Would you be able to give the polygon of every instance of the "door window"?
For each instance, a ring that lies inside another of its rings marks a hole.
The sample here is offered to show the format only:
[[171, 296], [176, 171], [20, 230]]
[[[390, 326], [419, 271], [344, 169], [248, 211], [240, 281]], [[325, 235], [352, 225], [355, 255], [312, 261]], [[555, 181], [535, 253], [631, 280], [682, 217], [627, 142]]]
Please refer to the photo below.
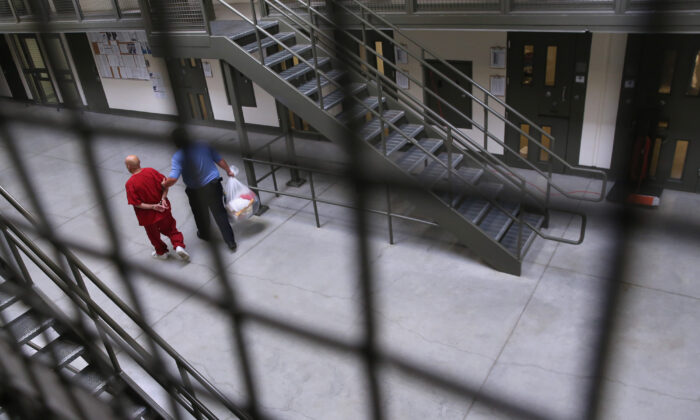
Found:
[[529, 124], [520, 124], [520, 128], [522, 132], [520, 136], [519, 147], [519, 155], [525, 159], [529, 158], [528, 157], [529, 141], [526, 135], [529, 135], [530, 128]]
[[688, 149], [689, 142], [686, 140], [677, 140], [671, 169], [670, 179], [680, 180], [682, 179], [685, 166]]
[[523, 52], [523, 68], [522, 85], [526, 86], [530, 86], [533, 84], [534, 66], [534, 45], [524, 45]]
[[673, 79], [676, 60], [677, 52], [674, 50], [667, 50], [664, 55], [664, 59], [663, 64], [661, 71], [661, 76], [658, 91], [659, 94], [670, 94]]
[[685, 95], [694, 96], [700, 96], [700, 49], [695, 54], [693, 62], [693, 66], [692, 70], [691, 77], [688, 88]]
[[547, 49], [546, 61], [545, 74], [545, 86], [555, 86], [556, 76], [557, 49], [557, 46], [548, 46]]
[[652, 156], [649, 168], [649, 176], [655, 179], [656, 175], [659, 161], [660, 153], [662, 142], [662, 138], [658, 137], [655, 140], [652, 153]]
[[[539, 160], [544, 162], [549, 161], [550, 157], [549, 153], [545, 149], [540, 149]], [[541, 141], [542, 145], [549, 149], [551, 146], [551, 140], [548, 136], [543, 133], [541, 136]], [[552, 126], [541, 126], [542, 129], [546, 134], [551, 135], [552, 131]]]

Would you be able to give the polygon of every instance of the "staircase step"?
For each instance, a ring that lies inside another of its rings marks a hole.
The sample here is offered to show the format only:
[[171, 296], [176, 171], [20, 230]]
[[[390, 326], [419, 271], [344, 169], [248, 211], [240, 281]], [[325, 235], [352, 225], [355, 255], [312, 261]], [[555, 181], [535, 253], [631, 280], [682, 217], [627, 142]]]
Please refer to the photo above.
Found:
[[482, 175], [484, 171], [483, 169], [471, 167], [467, 167], [463, 166], [457, 170], [457, 173], [462, 179], [467, 181], [470, 185], [474, 185], [478, 182]]
[[[500, 242], [508, 251], [517, 256], [517, 246], [518, 230], [519, 223], [513, 223], [508, 230]], [[521, 257], [525, 255], [536, 236], [535, 232], [526, 225], [523, 225], [521, 240], [522, 248]], [[541, 227], [544, 221], [544, 216], [542, 215], [524, 212], [522, 216], [523, 220], [529, 223], [537, 228]]]
[[481, 182], [477, 185], [477, 189], [482, 196], [490, 200], [494, 200], [500, 193], [503, 189], [503, 185], [499, 183], [493, 182]]
[[[295, 55], [302, 55], [307, 52], [311, 50], [311, 45], [307, 44], [299, 44], [289, 47], [292, 52], [291, 52], [286, 49], [270, 55], [265, 58], [264, 62], [266, 67], [271, 67], [286, 61], [295, 56]], [[293, 51], [296, 54], [292, 54]]]
[[[320, 84], [322, 89], [331, 82], [329, 80], [337, 81], [341, 79], [347, 72], [340, 70], [336, 69], [332, 69], [329, 71], [325, 72], [325, 75], [320, 75]], [[315, 74], [311, 79], [299, 87], [298, 89], [303, 95], [309, 96], [315, 94], [317, 91], [318, 86]]]
[[[282, 32], [269, 37], [265, 36], [265, 37], [261, 39], [261, 45], [264, 50], [269, 47], [277, 44], [280, 42], [284, 43], [286, 41], [295, 37], [295, 32]], [[257, 52], [258, 48], [257, 40], [253, 42], [242, 47], [247, 52], [251, 54]]]
[[[227, 34], [232, 41], [236, 41], [241, 39], [247, 36], [255, 34], [255, 27], [252, 25], [241, 25], [241, 27], [236, 29], [234, 32]], [[274, 27], [278, 25], [278, 21], [261, 21], [257, 23], [261, 28], [269, 32], [269, 29]]]
[[[513, 221], [508, 215], [496, 207], [492, 206], [490, 210], [478, 226], [492, 238], [497, 241], [501, 239]], [[510, 202], [504, 203], [500, 202], [501, 206], [512, 215], [515, 216], [519, 208], [519, 203]]]
[[[296, 78], [303, 76], [307, 73], [313, 70], [313, 68], [305, 63], [301, 62], [300, 63], [285, 70], [278, 74], [284, 80], [289, 81]], [[317, 67], [322, 67], [331, 61], [329, 57], [317, 57]], [[313, 59], [308, 61], [313, 63]]]
[[[362, 104], [355, 104], [348, 110], [343, 112], [337, 116], [338, 120], [343, 124], [347, 124], [363, 116], [369, 112], [367, 108], [373, 109], [377, 108], [379, 102], [377, 96], [373, 96], [362, 99]], [[386, 98], [382, 98], [382, 102], [386, 102]]]
[[[363, 125], [359, 130], [360, 136], [363, 140], [368, 141], [379, 135], [381, 131], [381, 120], [377, 118], [373, 118], [373, 119]], [[393, 110], [385, 110], [382, 115], [385, 121], [390, 121], [393, 125], [398, 121], [405, 115], [405, 111]], [[386, 130], [389, 129], [385, 122], [384, 126]]]
[[357, 95], [363, 90], [367, 87], [366, 83], [352, 83], [344, 89], [338, 89], [323, 97], [323, 106], [325, 111], [341, 103], [346, 97], [348, 92], [352, 96]]
[[58, 338], [47, 345], [32, 356], [48, 365], [54, 366], [57, 361], [58, 365], [56, 367], [60, 368], [71, 362], [84, 353], [85, 349], [84, 347], [63, 338]]
[[488, 211], [490, 207], [490, 203], [486, 200], [478, 197], [470, 196], [464, 199], [457, 209], [460, 214], [468, 220], [477, 225], [481, 221]]
[[5, 283], [0, 284], [0, 311], [8, 307], [18, 300], [17, 296], [13, 294], [11, 290], [12, 284], [8, 282], [3, 282]]
[[[403, 147], [408, 141], [403, 135], [398, 132], [394, 131], [386, 138], [386, 145], [387, 157]], [[414, 138], [424, 130], [424, 126], [417, 124], [404, 124], [398, 127], [405, 135], [411, 138]], [[382, 145], [380, 141], [374, 147], [382, 151]]]
[[[425, 185], [429, 186], [433, 185], [445, 177], [448, 169], [437, 161], [433, 160], [428, 165], [419, 175], [420, 182]], [[461, 162], [464, 157], [461, 153], [452, 153], [452, 168], [454, 168]], [[438, 156], [438, 160], [446, 165], [448, 164], [448, 153], [444, 152]]]
[[74, 377], [76, 381], [87, 389], [94, 394], [98, 394], [107, 386], [109, 379], [104, 377], [95, 367], [89, 365], [82, 370], [78, 373]]
[[[424, 161], [429, 156], [422, 150], [415, 146], [414, 146], [396, 161], [397, 165], [407, 172], [411, 172], [416, 166]], [[418, 144], [431, 153], [435, 152], [443, 143], [440, 139], [425, 138], [420, 140]]]
[[45, 316], [34, 311], [30, 310], [7, 324], [5, 328], [9, 330], [12, 336], [17, 340], [18, 344], [24, 344], [54, 324], [54, 319], [50, 317]]

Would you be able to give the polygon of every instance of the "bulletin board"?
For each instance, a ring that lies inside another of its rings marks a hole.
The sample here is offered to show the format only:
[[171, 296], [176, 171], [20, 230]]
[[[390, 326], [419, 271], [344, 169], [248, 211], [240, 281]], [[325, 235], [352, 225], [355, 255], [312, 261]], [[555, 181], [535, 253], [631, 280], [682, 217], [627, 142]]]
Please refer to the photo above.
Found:
[[150, 80], [147, 61], [144, 55], [151, 54], [145, 32], [138, 32], [97, 32], [87, 33], [92, 49], [99, 74], [103, 78], [142, 80]]

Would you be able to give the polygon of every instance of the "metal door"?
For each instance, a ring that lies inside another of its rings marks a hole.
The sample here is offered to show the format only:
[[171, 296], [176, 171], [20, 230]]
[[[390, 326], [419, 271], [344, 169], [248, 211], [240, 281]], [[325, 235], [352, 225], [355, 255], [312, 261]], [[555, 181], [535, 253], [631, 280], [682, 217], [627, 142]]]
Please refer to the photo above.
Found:
[[[590, 35], [584, 34], [534, 33], [520, 32], [508, 34], [507, 84], [506, 99], [508, 104], [555, 138], [553, 146], [549, 138], [533, 128], [531, 124], [513, 115], [508, 116], [512, 123], [573, 165], [578, 165], [581, 132], [590, 45]], [[512, 149], [517, 151], [518, 156], [507, 153], [507, 161], [515, 166], [528, 167], [522, 158], [543, 169], [549, 166], [551, 155], [536, 145], [525, 136], [513, 129], [506, 129], [506, 142]], [[554, 161], [552, 169], [558, 172], [563, 171], [564, 166]]]
[[184, 117], [192, 120], [209, 121], [214, 120], [201, 59], [189, 58], [181, 58], [179, 59], [166, 59], [169, 66], [172, 86], [182, 105], [186, 114]]
[[[615, 160], [631, 159], [630, 155], [634, 149], [632, 141], [641, 137], [650, 137], [651, 143], [648, 157], [647, 178], [659, 187], [688, 191], [698, 191], [700, 186], [700, 133], [697, 120], [700, 113], [700, 36], [696, 35], [630, 35], [628, 42], [618, 122], [623, 128], [616, 137], [616, 146], [618, 142], [627, 147], [615, 147]], [[624, 132], [624, 127], [633, 127]]]

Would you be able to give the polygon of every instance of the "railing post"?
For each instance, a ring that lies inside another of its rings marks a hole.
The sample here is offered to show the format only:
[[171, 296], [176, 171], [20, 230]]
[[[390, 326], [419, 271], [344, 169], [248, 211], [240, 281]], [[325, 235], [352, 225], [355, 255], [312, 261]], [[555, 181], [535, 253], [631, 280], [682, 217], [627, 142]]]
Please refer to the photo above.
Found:
[[19, 16], [18, 16], [12, 0], [7, 0], [9, 6], [12, 14], [14, 18], [17, 23], [20, 21]]
[[312, 202], [314, 211], [315, 219], [317, 228], [321, 228], [320, 224], [317, 205], [315, 189], [313, 179], [313, 172], [309, 171], [308, 173], [310, 190], [312, 198]]
[[[114, 369], [118, 373], [122, 372], [119, 362], [113, 348], [105, 334], [103, 329], [99, 323], [97, 315], [90, 306], [86, 304], [87, 312], [88, 315], [93, 321], [103, 344]], [[65, 258], [73, 275], [76, 285], [85, 295], [89, 297], [89, 292], [83, 279], [79, 269], [73, 264], [67, 256]]]
[[512, 9], [512, 3], [511, 5], [512, 0], [501, 0], [500, 9], [501, 13], [504, 14], [509, 14]]
[[[543, 227], [546, 228], [549, 226], [550, 208], [551, 191], [553, 166], [551, 154], [548, 157], [548, 163], [547, 186], [545, 202], [545, 218], [543, 223]], [[553, 153], [554, 151], [555, 140], [554, 137], [550, 136], [550, 149]]]
[[365, 10], [361, 8], [362, 25], [361, 23], [362, 46], [360, 46], [361, 50], [360, 50], [362, 55], [360, 59], [365, 62], [361, 64], [361, 68], [365, 73], [365, 77], [369, 78], [369, 65], [367, 51], [367, 43], [366, 24], [364, 23], [365, 17]]
[[416, 5], [417, 0], [405, 0], [405, 12], [408, 14], [412, 14], [416, 11], [417, 7], [417, 3]]
[[[193, 400], [195, 399], [195, 394], [188, 373], [182, 364], [178, 361], [176, 363], [185, 389], [190, 395]], [[191, 401], [193, 413], [194, 417], [198, 420], [204, 419], [201, 412], [195, 403]]]
[[[318, 62], [316, 46], [315, 37], [315, 32], [312, 26], [309, 31], [312, 44], [312, 56], [315, 73], [316, 82], [317, 88], [317, 94], [319, 101], [319, 105], [321, 110], [325, 110], [324, 106], [324, 102], [322, 90], [321, 85], [320, 75], [318, 67]], [[309, 1], [309, 8], [310, 6], [310, 0]]]
[[518, 260], [521, 260], [522, 254], [522, 241], [523, 219], [523, 214], [524, 212], [522, 206], [524, 202], [525, 196], [525, 189], [526, 187], [524, 179], [521, 182], [521, 190], [520, 209], [518, 214], [519, 228], [518, 226], [517, 244], [516, 248], [517, 256], [516, 254]]
[[33, 284], [30, 273], [28, 271], [15, 245], [9, 238], [9, 234], [4, 226], [2, 229], [2, 235], [0, 235], [0, 252], [6, 254], [8, 259], [7, 264], [14, 267], [13, 268], [17, 273], [21, 273], [25, 282], [29, 285]]
[[260, 37], [260, 33], [258, 29], [258, 25], [257, 14], [255, 8], [254, 0], [250, 0], [250, 4], [255, 33], [257, 46], [258, 48], [258, 52], [260, 56], [260, 62], [263, 66], [265, 65], [264, 60], [264, 53], [262, 49], [262, 46]]
[[[223, 71], [224, 77], [231, 101], [237, 133], [241, 145], [242, 155], [245, 158], [251, 158], [251, 150], [247, 133], [240, 97], [240, 93], [238, 89], [234, 89], [235, 84], [234, 77], [231, 66], [226, 63], [223, 67]], [[257, 177], [256, 179], [254, 164], [244, 158], [244, 167], [248, 183], [252, 187], [257, 187]], [[256, 215], [261, 215], [269, 208], [263, 204], [261, 199], [261, 205]], [[260, 200], [260, 195], [258, 191], [253, 189]]]
[[453, 143], [452, 130], [450, 126], [446, 126], [446, 147], [447, 151], [448, 177], [448, 191], [449, 203], [450, 207], [452, 206], [453, 198], [452, 170], [452, 151]]
[[485, 99], [484, 104], [485, 102], [484, 108], [483, 106], [484, 112], [484, 125], [483, 142], [483, 146], [487, 151], [488, 139], [488, 133], [489, 105], [488, 106], [489, 95], [485, 93], [484, 95]]
[[[73, 7], [76, 15], [76, 18], [78, 22], [82, 22], [83, 20], [83, 16], [82, 11], [80, 7], [79, 2], [78, 0], [72, 0]], [[11, 0], [10, 0], [10, 4], [11, 2]]]
[[[290, 110], [285, 106], [278, 102], [277, 103], [277, 110], [281, 124], [281, 128], [285, 136], [286, 157], [287, 155], [286, 163], [293, 165], [297, 164], [296, 156], [293, 133], [292, 133], [290, 121]], [[298, 169], [294, 168], [290, 168], [290, 179], [287, 183], [288, 186], [299, 187], [307, 181], [300, 176]]]

